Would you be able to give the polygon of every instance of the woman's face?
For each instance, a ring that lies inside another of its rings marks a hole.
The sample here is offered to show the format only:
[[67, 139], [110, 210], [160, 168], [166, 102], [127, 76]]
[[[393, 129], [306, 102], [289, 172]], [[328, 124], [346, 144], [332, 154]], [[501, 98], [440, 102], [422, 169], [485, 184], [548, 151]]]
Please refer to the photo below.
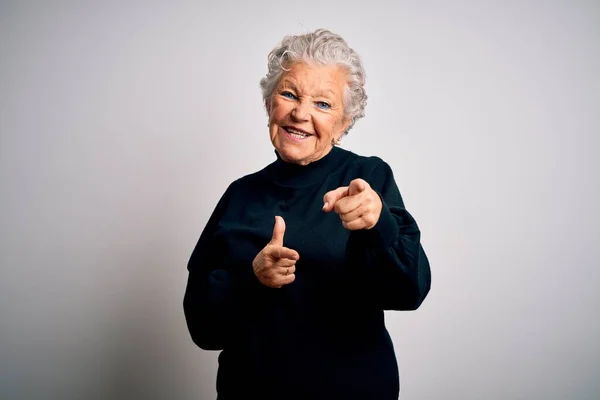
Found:
[[290, 68], [281, 78], [271, 97], [266, 103], [269, 119], [270, 137], [273, 144], [282, 159], [288, 162], [305, 165], [317, 160], [328, 154], [333, 146], [331, 141], [339, 139], [348, 127], [350, 120], [344, 116], [343, 107], [343, 97], [347, 82], [345, 70], [339, 66], [331, 65], [308, 65], [304, 63], [294, 63]]

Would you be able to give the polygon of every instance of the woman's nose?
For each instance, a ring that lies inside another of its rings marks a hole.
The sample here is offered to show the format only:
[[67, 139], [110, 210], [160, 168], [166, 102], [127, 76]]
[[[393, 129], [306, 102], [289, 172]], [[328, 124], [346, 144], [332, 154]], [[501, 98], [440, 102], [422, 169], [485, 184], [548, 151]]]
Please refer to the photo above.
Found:
[[306, 101], [301, 101], [297, 102], [293, 110], [292, 111], [292, 117], [298, 121], [306, 121], [310, 119], [310, 103]]

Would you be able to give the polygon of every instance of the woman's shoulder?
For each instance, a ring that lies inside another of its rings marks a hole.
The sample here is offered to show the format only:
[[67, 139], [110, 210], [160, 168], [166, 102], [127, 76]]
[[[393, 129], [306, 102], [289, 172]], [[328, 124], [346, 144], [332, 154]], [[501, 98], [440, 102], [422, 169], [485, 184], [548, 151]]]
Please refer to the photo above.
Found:
[[259, 170], [245, 174], [235, 179], [229, 184], [227, 188], [227, 192], [244, 191], [248, 190], [253, 188], [256, 189], [260, 183], [264, 181], [267, 172], [271, 164], [270, 164]]
[[390, 165], [384, 160], [380, 157], [376, 155], [369, 155], [359, 154], [353, 151], [341, 148], [337, 148], [337, 151], [342, 152], [344, 156], [349, 159], [348, 167], [355, 169], [362, 172], [372, 172], [376, 170], [381, 171], [386, 171], [391, 170]]

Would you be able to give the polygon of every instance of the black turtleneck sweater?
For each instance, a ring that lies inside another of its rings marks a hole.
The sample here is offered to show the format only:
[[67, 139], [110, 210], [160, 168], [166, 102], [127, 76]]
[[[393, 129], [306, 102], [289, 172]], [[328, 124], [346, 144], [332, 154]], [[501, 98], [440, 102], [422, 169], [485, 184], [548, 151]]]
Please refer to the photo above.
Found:
[[[192, 340], [204, 350], [220, 350], [217, 389], [220, 400], [255, 399], [314, 399], [371, 400], [398, 399], [399, 377], [393, 345], [384, 323], [384, 310], [416, 310], [429, 292], [431, 278], [429, 264], [420, 242], [420, 231], [415, 221], [405, 208], [389, 165], [377, 157], [366, 157], [335, 147], [324, 158], [304, 166], [286, 163], [280, 157], [261, 171], [243, 177], [233, 182], [222, 196], [201, 235], [188, 263], [189, 276], [184, 301], [184, 310]], [[322, 211], [324, 193], [342, 186], [347, 186], [355, 178], [363, 178], [382, 197], [383, 207], [378, 223], [370, 230], [349, 231], [344, 228], [338, 215]], [[253, 275], [252, 260], [271, 239], [276, 214], [282, 216], [286, 223], [284, 245], [299, 252], [295, 282], [278, 289], [266, 287]]]

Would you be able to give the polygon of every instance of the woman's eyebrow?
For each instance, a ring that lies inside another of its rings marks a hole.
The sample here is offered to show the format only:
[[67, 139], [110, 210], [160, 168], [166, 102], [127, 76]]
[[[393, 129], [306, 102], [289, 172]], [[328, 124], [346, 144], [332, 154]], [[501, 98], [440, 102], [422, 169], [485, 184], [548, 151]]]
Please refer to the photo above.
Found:
[[281, 86], [284, 87], [290, 87], [295, 89], [296, 87], [295, 83], [290, 79], [288, 78], [284, 78], [281, 83]]
[[329, 98], [335, 98], [335, 93], [333, 90], [329, 89], [321, 89], [321, 91], [316, 95]]

